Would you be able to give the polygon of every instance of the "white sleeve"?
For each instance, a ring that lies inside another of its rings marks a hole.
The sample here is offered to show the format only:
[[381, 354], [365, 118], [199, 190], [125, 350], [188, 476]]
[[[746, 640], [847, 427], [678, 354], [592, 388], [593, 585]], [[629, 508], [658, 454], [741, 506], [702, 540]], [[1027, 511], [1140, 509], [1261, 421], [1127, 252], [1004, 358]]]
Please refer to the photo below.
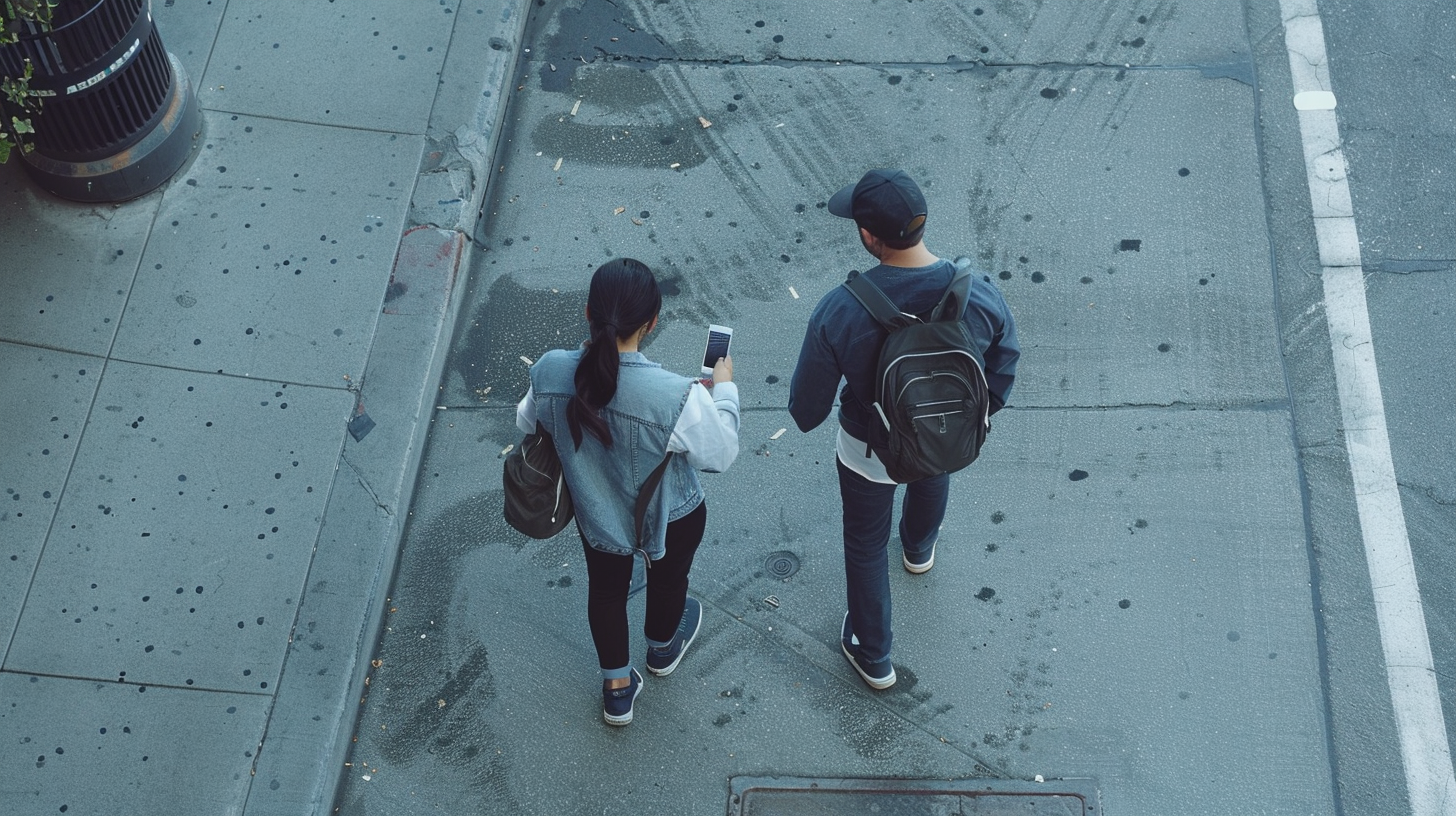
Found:
[[528, 392], [518, 405], [516, 415], [516, 426], [525, 434], [535, 433], [537, 418], [533, 389], [528, 388]]
[[735, 382], [716, 383], [711, 394], [699, 383], [692, 384], [687, 401], [669, 440], [668, 450], [686, 454], [690, 465], [696, 469], [709, 472], [724, 472], [738, 455], [739, 395]]

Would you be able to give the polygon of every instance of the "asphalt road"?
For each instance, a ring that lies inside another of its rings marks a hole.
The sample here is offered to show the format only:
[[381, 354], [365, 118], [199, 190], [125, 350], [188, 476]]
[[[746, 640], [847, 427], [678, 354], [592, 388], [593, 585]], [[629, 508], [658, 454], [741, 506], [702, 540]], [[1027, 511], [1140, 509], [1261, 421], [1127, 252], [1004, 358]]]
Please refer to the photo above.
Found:
[[[1449, 167], [1456, 152], [1456, 13], [1441, 4], [1417, 2], [1379, 3], [1356, 0], [1320, 0], [1322, 18], [1366, 280], [1368, 304], [1393, 459], [1423, 605], [1448, 736], [1456, 736], [1456, 597], [1447, 588], [1456, 568], [1456, 484], [1450, 469], [1456, 456], [1456, 342], [1456, 274], [1456, 176]], [[1330, 396], [1320, 371], [1329, 364], [1328, 354], [1303, 311], [1311, 304], [1309, 282], [1319, 277], [1308, 246], [1288, 219], [1278, 217], [1280, 205], [1298, 202], [1302, 180], [1284, 175], [1277, 167], [1283, 144], [1296, 135], [1277, 114], [1266, 115], [1264, 137], [1278, 251], [1286, 350], [1309, 493], [1310, 534], [1321, 601], [1319, 612], [1326, 639], [1326, 683], [1338, 800], [1349, 814], [1409, 812], [1366, 569], [1350, 504], [1347, 464], [1329, 458]], [[1260, 54], [1259, 69], [1277, 74], [1277, 53]], [[1257, 4], [1249, 4], [1251, 21], [1262, 19]]]
[[1450, 46], [1456, 42], [1456, 12], [1430, 4], [1410, 3], [1393, 9], [1389, 4], [1327, 0], [1322, 5], [1335, 78], [1341, 89], [1341, 120], [1346, 135], [1356, 216], [1366, 240], [1363, 250], [1369, 273], [1369, 299], [1395, 462], [1423, 594], [1433, 652], [1445, 695], [1443, 699], [1448, 734], [1456, 734], [1456, 594], [1444, 589], [1456, 571], [1456, 482], [1450, 470], [1456, 455], [1456, 267], [1456, 174], [1449, 163], [1456, 154], [1456, 61]]

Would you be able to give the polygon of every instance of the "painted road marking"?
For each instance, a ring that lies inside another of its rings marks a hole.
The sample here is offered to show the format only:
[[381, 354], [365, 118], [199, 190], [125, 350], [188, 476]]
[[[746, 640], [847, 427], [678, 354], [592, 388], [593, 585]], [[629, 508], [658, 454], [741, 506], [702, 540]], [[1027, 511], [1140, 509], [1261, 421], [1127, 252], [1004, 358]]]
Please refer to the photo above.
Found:
[[1326, 308], [1345, 437], [1408, 790], [1413, 816], [1456, 816], [1456, 782], [1424, 615], [1390, 448], [1366, 299], [1364, 276], [1329, 75], [1322, 25], [1315, 0], [1280, 0], [1306, 162], [1319, 251]]

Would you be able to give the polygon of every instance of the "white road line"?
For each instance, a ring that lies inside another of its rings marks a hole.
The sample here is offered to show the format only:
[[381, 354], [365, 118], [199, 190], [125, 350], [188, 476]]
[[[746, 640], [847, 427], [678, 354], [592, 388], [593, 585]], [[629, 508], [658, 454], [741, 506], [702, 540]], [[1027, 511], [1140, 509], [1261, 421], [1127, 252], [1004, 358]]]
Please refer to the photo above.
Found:
[[[1392, 460], [1366, 300], [1363, 268], [1334, 107], [1321, 105], [1298, 111], [1318, 243], [1324, 293], [1345, 437], [1408, 790], [1413, 816], [1456, 816], [1456, 782], [1419, 589]], [[1280, 0], [1294, 89], [1298, 93], [1331, 91], [1323, 29], [1315, 0]]]

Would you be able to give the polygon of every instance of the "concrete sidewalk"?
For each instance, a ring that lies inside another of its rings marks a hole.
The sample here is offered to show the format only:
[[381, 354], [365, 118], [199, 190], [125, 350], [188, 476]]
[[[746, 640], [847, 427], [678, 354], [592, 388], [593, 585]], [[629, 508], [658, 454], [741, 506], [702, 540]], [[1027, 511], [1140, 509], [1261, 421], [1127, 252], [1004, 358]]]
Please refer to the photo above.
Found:
[[452, 298], [490, 172], [504, 93], [518, 54], [526, 0], [199, 2], [166, 0], [153, 8], [165, 46], [183, 62], [204, 108], [204, 124], [195, 159], [159, 191], [122, 205], [89, 207], [50, 199], [30, 185], [15, 160], [0, 170], [0, 413], [0, 648], [0, 809], [7, 814], [312, 813], [330, 809], [396, 555], [456, 299]]

